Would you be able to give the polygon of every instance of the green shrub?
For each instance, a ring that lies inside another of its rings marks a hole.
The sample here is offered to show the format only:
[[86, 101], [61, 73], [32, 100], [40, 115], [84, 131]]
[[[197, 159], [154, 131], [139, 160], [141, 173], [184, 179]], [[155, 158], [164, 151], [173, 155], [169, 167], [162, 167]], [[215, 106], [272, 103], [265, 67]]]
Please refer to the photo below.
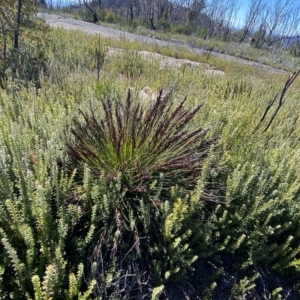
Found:
[[[83, 266], [77, 261], [72, 261], [72, 266], [66, 268], [72, 257], [76, 256], [76, 249], [72, 249], [71, 254], [68, 247], [68, 233], [78, 222], [82, 213], [77, 206], [65, 201], [72, 185], [72, 176], [60, 171], [56, 159], [55, 150], [46, 151], [47, 146], [37, 139], [36, 144], [31, 153], [26, 153], [22, 143], [25, 139], [29, 141], [29, 137], [14, 139], [15, 133], [11, 132], [8, 125], [1, 122], [0, 129], [2, 137], [1, 142], [1, 161], [0, 184], [1, 188], [0, 199], [0, 245], [1, 253], [0, 257], [1, 273], [0, 285], [1, 297], [19, 299], [48, 299], [52, 297], [58, 299], [72, 299], [79, 296], [83, 296], [85, 289], [82, 285]], [[90, 296], [94, 283], [93, 281], [88, 281], [85, 293], [86, 297]]]
[[106, 10], [104, 16], [104, 21], [108, 23], [114, 23], [116, 22], [116, 18], [114, 12], [111, 10]]
[[40, 80], [40, 76], [42, 72], [46, 70], [46, 58], [41, 56], [35, 55], [36, 49], [29, 44], [23, 43], [21, 48], [17, 50], [13, 48], [8, 54], [9, 58], [9, 62], [8, 67], [6, 71], [7, 76], [9, 76], [23, 84], [28, 85], [28, 82], [33, 82], [38, 89], [41, 85]]
[[46, 73], [48, 60], [47, 49], [49, 41], [49, 28], [44, 21], [36, 19], [32, 21], [25, 21], [23, 32], [19, 42], [19, 48], [7, 47], [6, 52], [6, 57], [0, 62], [0, 84], [3, 89], [7, 87], [6, 83], [8, 78], [11, 78], [20, 84], [28, 87], [28, 82], [33, 82], [38, 89], [41, 85], [40, 78], [42, 74]]
[[116, 68], [116, 72], [130, 79], [136, 79], [140, 77], [151, 65], [151, 62], [145, 58], [140, 54], [136, 51], [125, 50], [121, 50], [120, 52], [113, 56], [112, 66], [115, 70]]
[[300, 46], [298, 44], [294, 43], [288, 47], [289, 53], [294, 57], [300, 57]]
[[190, 35], [192, 34], [192, 26], [191, 26], [187, 23], [181, 23], [177, 25], [174, 25], [172, 28], [172, 32], [177, 34]]
[[170, 30], [171, 26], [171, 23], [169, 21], [165, 20], [160, 20], [158, 23], [158, 28], [159, 26], [160, 30], [166, 30], [166, 31]]

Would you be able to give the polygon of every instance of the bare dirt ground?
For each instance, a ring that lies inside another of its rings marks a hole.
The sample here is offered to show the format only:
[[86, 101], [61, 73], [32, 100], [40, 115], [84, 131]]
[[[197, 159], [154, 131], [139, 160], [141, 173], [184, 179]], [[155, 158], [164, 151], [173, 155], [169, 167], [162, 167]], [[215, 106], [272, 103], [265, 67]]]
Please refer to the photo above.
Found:
[[[62, 27], [68, 29], [75, 30], [79, 30], [88, 34], [99, 34], [104, 37], [115, 38], [125, 38], [132, 41], [136, 40], [145, 43], [152, 43], [158, 46], [176, 46], [180, 45], [187, 48], [195, 53], [202, 54], [206, 52], [205, 50], [188, 46], [176, 41], [167, 41], [161, 40], [151, 37], [144, 36], [114, 29], [102, 26], [79, 20], [68, 18], [53, 14], [45, 13], [38, 13], [38, 17], [43, 18], [50, 26], [57, 27]], [[262, 64], [251, 61], [245, 59], [234, 57], [229, 55], [216, 52], [213, 52], [213, 55], [219, 58], [233, 61], [252, 66], [256, 68], [265, 70], [269, 71], [273, 73], [282, 74], [286, 74], [286, 71]], [[175, 61], [177, 59], [171, 58]]]

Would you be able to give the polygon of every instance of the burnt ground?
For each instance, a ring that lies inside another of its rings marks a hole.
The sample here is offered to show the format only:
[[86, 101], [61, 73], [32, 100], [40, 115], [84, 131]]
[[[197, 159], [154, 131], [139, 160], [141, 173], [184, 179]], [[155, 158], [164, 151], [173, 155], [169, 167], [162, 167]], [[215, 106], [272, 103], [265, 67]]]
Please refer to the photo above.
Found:
[[[293, 286], [299, 282], [299, 276], [292, 277], [287, 276], [257, 265], [253, 265], [243, 269], [236, 269], [234, 266], [236, 260], [234, 255], [229, 256], [225, 255], [222, 260], [217, 261], [207, 260], [195, 265], [195, 270], [188, 273], [186, 279], [175, 282], [171, 282], [165, 285], [165, 288], [159, 300], [197, 300], [201, 299], [212, 300], [230, 300], [234, 299], [257, 300], [281, 299], [288, 300], [300, 300], [300, 295], [296, 293]], [[246, 282], [244, 289], [240, 289], [236, 288], [237, 284], [246, 277], [249, 279], [256, 274], [258, 274], [258, 278], [254, 281], [254, 285], [250, 288], [253, 282]], [[277, 296], [271, 294], [278, 288], [281, 288]]]

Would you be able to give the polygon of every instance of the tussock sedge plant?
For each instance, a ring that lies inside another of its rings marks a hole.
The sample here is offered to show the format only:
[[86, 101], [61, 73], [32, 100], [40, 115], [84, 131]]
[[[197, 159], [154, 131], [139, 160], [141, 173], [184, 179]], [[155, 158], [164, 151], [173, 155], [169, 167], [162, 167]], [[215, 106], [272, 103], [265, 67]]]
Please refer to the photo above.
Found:
[[[152, 281], [161, 282], [160, 273], [167, 279], [172, 275], [190, 266], [198, 257], [188, 247], [187, 242], [193, 231], [175, 225], [176, 221], [183, 222], [185, 217], [192, 213], [193, 209], [188, 209], [186, 194], [192, 193], [203, 171], [214, 166], [206, 161], [217, 139], [207, 138], [207, 130], [200, 128], [190, 131], [188, 125], [201, 108], [202, 104], [198, 105], [193, 109], [185, 109], [186, 98], [177, 105], [173, 106], [170, 92], [165, 93], [161, 89], [156, 100], [146, 108], [139, 103], [134, 103], [129, 90], [125, 104], [102, 99], [103, 117], [81, 111], [82, 121], [74, 119], [71, 131], [75, 141], [67, 143], [68, 153], [74, 163], [84, 163], [90, 171], [85, 170], [82, 198], [93, 203], [92, 226], [86, 233], [88, 241], [86, 250], [90, 258], [90, 268], [95, 270], [94, 275], [97, 281], [96, 294], [105, 297], [118, 293], [132, 297], [138, 291], [144, 296], [148, 295], [145, 289]], [[196, 201], [199, 202], [213, 199], [203, 188]], [[156, 262], [160, 256], [161, 249], [165, 249], [165, 256], [167, 263]], [[180, 195], [186, 199], [182, 200], [175, 195]], [[170, 260], [171, 251], [175, 256]], [[126, 274], [133, 274], [127, 279]], [[92, 177], [89, 184], [85, 183]], [[107, 280], [108, 275], [111, 279]]]
[[102, 119], [92, 113], [79, 112], [83, 116], [84, 122], [74, 119], [72, 133], [75, 139], [75, 143], [68, 143], [68, 153], [74, 160], [86, 163], [95, 175], [105, 174], [107, 178], [116, 179], [120, 173], [123, 187], [129, 192], [140, 192], [147, 191], [150, 182], [158, 179], [163, 174], [165, 188], [178, 184], [188, 190], [193, 188], [202, 170], [203, 163], [207, 156], [209, 150], [216, 140], [205, 138], [208, 131], [200, 128], [190, 131], [188, 127], [189, 123], [200, 109], [202, 104], [198, 105], [192, 110], [184, 109], [186, 97], [176, 108], [172, 108], [171, 93], [165, 93], [161, 90], [155, 102], [150, 106], [146, 108], [139, 104], [133, 103], [130, 91], [128, 93], [125, 106], [121, 103], [112, 103], [112, 101], [101, 101], [105, 115]]

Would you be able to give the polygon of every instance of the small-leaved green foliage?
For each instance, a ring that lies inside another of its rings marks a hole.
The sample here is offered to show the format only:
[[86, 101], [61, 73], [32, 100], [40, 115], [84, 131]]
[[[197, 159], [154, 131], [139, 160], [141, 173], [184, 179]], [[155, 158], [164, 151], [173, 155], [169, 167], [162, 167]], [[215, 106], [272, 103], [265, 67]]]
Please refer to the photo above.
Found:
[[[122, 273], [117, 254], [137, 262], [140, 254], [135, 250], [128, 256], [120, 250], [129, 248], [123, 243], [111, 259], [102, 252], [105, 258], [103, 268], [98, 267], [102, 253], [96, 250], [100, 243], [98, 238], [105, 229], [104, 222], [114, 222], [116, 230], [105, 233], [111, 246], [120, 241], [119, 219], [109, 215], [117, 201], [124, 201], [120, 177], [115, 183], [108, 182], [103, 174], [97, 180], [86, 165], [71, 169], [65, 142], [73, 139], [70, 130], [73, 119], [81, 119], [78, 108], [84, 111], [93, 110], [95, 114], [105, 115], [99, 99], [121, 99], [131, 86], [137, 93], [147, 84], [157, 95], [160, 87], [173, 88], [174, 100], [188, 96], [185, 106], [193, 109], [201, 102], [205, 103], [200, 112], [191, 122], [189, 130], [211, 127], [207, 137], [218, 136], [218, 151], [208, 158], [217, 163], [218, 167], [199, 176], [196, 188], [188, 194], [178, 187], [170, 187], [169, 198], [160, 203], [156, 201], [163, 191], [164, 181], [158, 178], [151, 186], [151, 195], [138, 200], [140, 219], [149, 231], [139, 237], [133, 233], [128, 235], [130, 241], [141, 242], [154, 232], [148, 220], [154, 219], [163, 238], [163, 249], [160, 240], [143, 249], [150, 254], [154, 272], [151, 284], [159, 287], [169, 279], [179, 278], [198, 261], [218, 259], [228, 253], [238, 257], [234, 266], [238, 271], [257, 264], [286, 274], [299, 274], [299, 188], [300, 180], [297, 167], [299, 163], [299, 78], [286, 94], [285, 103], [267, 132], [263, 133], [264, 124], [255, 130], [268, 104], [281, 89], [285, 81], [284, 76], [267, 73], [245, 66], [211, 57], [209, 63], [225, 71], [225, 77], [206, 76], [204, 68], [188, 67], [184, 69], [161, 68], [156, 61], [149, 64], [139, 55], [127, 65], [118, 58], [114, 61], [105, 57], [108, 46], [125, 50], [124, 58], [132, 50], [153, 50], [153, 47], [122, 40], [101, 39], [99, 47], [99, 38], [61, 29], [51, 29], [49, 45], [46, 49], [47, 70], [39, 75], [40, 85], [26, 84], [7, 75], [4, 88], [0, 90], [0, 151], [1, 155], [0, 190], [0, 234], [1, 238], [0, 265], [0, 289], [2, 297], [47, 299], [46, 297], [73, 299], [88, 299], [93, 292], [107, 297]], [[257, 279], [240, 277], [232, 285], [232, 294], [242, 295], [254, 288], [253, 283]], [[217, 183], [215, 190], [218, 197], [215, 204], [198, 201], [205, 185]], [[160, 48], [159, 53], [200, 61], [206, 60], [182, 49]], [[129, 218], [125, 221], [128, 228], [134, 229], [137, 221], [129, 207], [125, 205]], [[98, 81], [97, 74], [97, 52], [100, 48], [104, 56]], [[218, 294], [218, 286], [212, 282], [206, 289], [208, 295]], [[149, 209], [146, 201], [160, 205], [158, 209]], [[123, 71], [117, 77], [118, 63]], [[273, 293], [277, 297], [281, 292], [279, 287]], [[152, 103], [143, 103], [147, 108]], [[118, 286], [115, 291], [119, 291], [123, 286]]]

